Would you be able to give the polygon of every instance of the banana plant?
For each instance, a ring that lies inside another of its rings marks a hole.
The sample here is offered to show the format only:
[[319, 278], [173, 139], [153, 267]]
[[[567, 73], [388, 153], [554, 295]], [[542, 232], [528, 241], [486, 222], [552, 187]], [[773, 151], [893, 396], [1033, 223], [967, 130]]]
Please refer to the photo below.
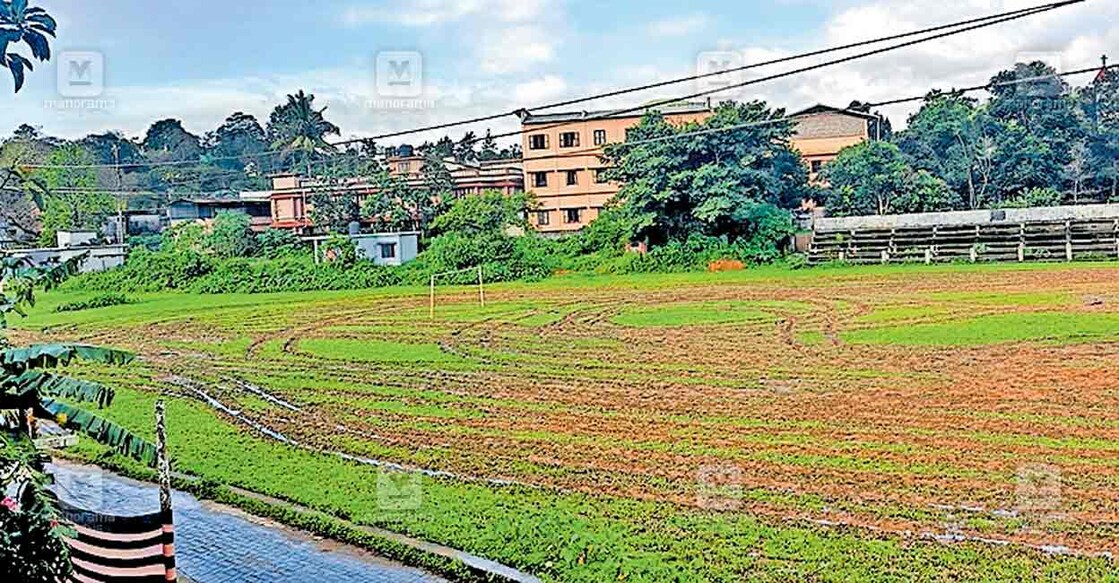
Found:
[[[0, 350], [0, 410], [23, 412], [32, 410], [36, 417], [56, 420], [60, 425], [74, 431], [83, 433], [123, 454], [149, 465], [154, 465], [156, 458], [156, 446], [121, 427], [71, 403], [89, 403], [101, 408], [110, 406], [114, 397], [113, 389], [102, 384], [60, 375], [54, 371], [77, 360], [113, 365], [129, 364], [134, 358], [132, 354], [114, 349], [72, 344], [47, 344]], [[24, 433], [29, 433], [26, 420], [16, 419], [14, 429], [22, 429]]]
[[[126, 365], [135, 358], [129, 353], [107, 348], [65, 344], [50, 344], [16, 348], [7, 345], [5, 336], [0, 335], [5, 342], [0, 348], [0, 411], [16, 412], [14, 418], [9, 414], [8, 426], [28, 434], [31, 428], [24, 418], [25, 412], [32, 411], [37, 417], [54, 419], [67, 428], [84, 433], [124, 454], [150, 465], [155, 463], [155, 446], [120, 427], [70, 403], [91, 403], [103, 408], [111, 405], [114, 394], [112, 389], [98, 383], [62, 376], [53, 371], [77, 360], [113, 365]], [[78, 256], [59, 264], [35, 267], [25, 258], [9, 256], [0, 259], [0, 329], [6, 328], [9, 315], [13, 313], [26, 317], [26, 309], [35, 305], [35, 291], [52, 289], [77, 272], [85, 256]]]

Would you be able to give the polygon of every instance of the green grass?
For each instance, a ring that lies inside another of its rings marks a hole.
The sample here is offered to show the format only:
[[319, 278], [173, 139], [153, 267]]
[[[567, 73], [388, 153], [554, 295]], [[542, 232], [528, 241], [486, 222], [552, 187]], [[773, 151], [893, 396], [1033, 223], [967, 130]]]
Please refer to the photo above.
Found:
[[[726, 410], [725, 417], [672, 415], [684, 428], [666, 435], [602, 435], [594, 429], [614, 417], [663, 425], [669, 412], [571, 402], [542, 393], [540, 400], [507, 398], [499, 379], [510, 370], [555, 384], [599, 381], [636, 387], [652, 381], [757, 391], [759, 402], [776, 398], [756, 377], [804, 379], [808, 391], [816, 378], [834, 380], [886, 379], [900, 384], [918, 379], [824, 359], [807, 370], [783, 365], [734, 375], [712, 365], [641, 362], [619, 336], [638, 334], [606, 326], [614, 335], [567, 336], [541, 329], [584, 307], [595, 308], [593, 294], [701, 285], [729, 298], [718, 286], [756, 287], [779, 299], [785, 287], [803, 289], [909, 280], [922, 275], [1068, 269], [1062, 265], [950, 266], [844, 267], [794, 271], [776, 267], [730, 273], [558, 278], [535, 284], [498, 284], [491, 288], [516, 300], [480, 307], [470, 288], [439, 290], [456, 298], [440, 304], [435, 321], [427, 320], [426, 289], [402, 289], [245, 296], [141, 295], [138, 304], [67, 314], [50, 314], [51, 306], [81, 298], [81, 294], [48, 293], [29, 319], [15, 324], [32, 329], [74, 325], [63, 334], [92, 338], [111, 329], [165, 324], [184, 331], [181, 341], [159, 329], [159, 345], [213, 355], [213, 362], [185, 374], [235, 375], [274, 392], [330, 420], [391, 437], [416, 431], [446, 439], [386, 440], [322, 428], [316, 443], [382, 459], [496, 477], [565, 478], [584, 485], [588, 475], [618, 481], [614, 493], [645, 477], [563, 463], [564, 449], [599, 452], [604, 466], [620, 455], [671, 454], [699, 464], [700, 458], [879, 475], [974, 478], [974, 468], [957, 465], [937, 447], [901, 440], [842, 437], [861, 428], [838, 421], [764, 415], [765, 411]], [[547, 581], [1119, 581], [1113, 563], [1097, 559], [1046, 556], [1016, 546], [935, 544], [848, 527], [830, 529], [743, 512], [714, 513], [660, 501], [586, 495], [545, 488], [500, 487], [471, 480], [418, 478], [423, 501], [416, 511], [385, 508], [378, 469], [270, 442], [191, 400], [168, 397], [172, 456], [177, 469], [307, 505], [332, 514], [460, 548], [532, 572]], [[1055, 311], [1079, 303], [1075, 295], [1017, 294], [1001, 305], [997, 294], [950, 292], [917, 299], [966, 304], [969, 319], [901, 327], [900, 322], [939, 314], [895, 299], [855, 324], [877, 328], [839, 332], [847, 342], [968, 346], [1025, 340], [1059, 342], [1116, 338], [1119, 315]], [[794, 301], [709, 301], [624, 308], [614, 323], [624, 326], [768, 325], [785, 315], [810, 315], [797, 324], [801, 342], [830, 349], [816, 310]], [[934, 532], [944, 524], [928, 507], [857, 497], [839, 499], [786, 490], [745, 489], [738, 498], [784, 510], [916, 518]], [[118, 399], [105, 415], [151, 438], [152, 408], [164, 370], [155, 361], [119, 370], [80, 367], [78, 374], [117, 387]], [[978, 442], [1010, 446], [1034, 445], [1073, 457], [1079, 450], [1114, 451], [1104, 435], [1098, 439], [1034, 438], [994, 432], [962, 434]], [[694, 480], [653, 477], [652, 495], [690, 493]], [[453, 376], [464, 370], [487, 373], [492, 392], [463, 390]], [[580, 427], [504, 424], [505, 419], [578, 417]], [[460, 443], [511, 440], [509, 448], [491, 459]], [[237, 406], [267, 417], [272, 407], [256, 397], [232, 393]], [[408, 375], [431, 368], [446, 373], [447, 382], [415, 383]], [[1004, 306], [1046, 307], [1046, 313], [990, 315]], [[1073, 424], [1077, 419], [1040, 415], [1027, 421]], [[856, 306], [850, 300], [835, 329], [842, 330]], [[550, 290], [552, 304], [523, 299]], [[472, 355], [465, 359], [440, 347], [442, 341]], [[317, 318], [330, 321], [305, 336], [305, 327]], [[84, 441], [80, 451], [98, 456], [103, 450]], [[994, 531], [1009, 528], [1003, 520], [982, 527]], [[252, 341], [263, 342], [246, 358]]]
[[628, 327], [673, 327], [765, 322], [772, 320], [782, 311], [804, 311], [805, 305], [795, 302], [768, 302], [720, 301], [718, 302], [701, 302], [643, 306], [624, 310], [611, 321], [618, 325]]
[[[451, 545], [531, 572], [548, 581], [583, 582], [618, 581], [788, 581], [792, 580], [855, 581], [961, 580], [978, 581], [1119, 581], [1110, 563], [1102, 559], [1050, 557], [1011, 548], [985, 545], [917, 543], [787, 522], [770, 522], [740, 513], [710, 513], [650, 502], [482, 484], [417, 476], [412, 482], [419, 508], [405, 510], [386, 501], [399, 481], [381, 476], [381, 470], [269, 442], [229, 425], [195, 402], [172, 399], [168, 404], [169, 443], [176, 468], [205, 478], [288, 499], [363, 524], [376, 526]], [[152, 438], [150, 424], [137, 421], [151, 418], [155, 395], [121, 387], [114, 405], [102, 413]], [[84, 440], [78, 452], [102, 456], [105, 450]]]
[[1119, 338], [1119, 313], [1040, 312], [1036, 313], [1017, 313], [993, 315], [961, 320], [902, 326], [892, 326], [850, 331], [841, 334], [844, 340], [851, 343], [920, 346], [976, 346], [1015, 342], [1044, 341], [1063, 343], [1093, 340], [1109, 340]]
[[395, 342], [337, 339], [323, 339], [313, 338], [300, 341], [297, 345], [299, 352], [330, 360], [342, 360], [358, 362], [423, 363], [442, 363], [463, 361], [460, 357], [445, 352], [436, 344], [414, 344]]

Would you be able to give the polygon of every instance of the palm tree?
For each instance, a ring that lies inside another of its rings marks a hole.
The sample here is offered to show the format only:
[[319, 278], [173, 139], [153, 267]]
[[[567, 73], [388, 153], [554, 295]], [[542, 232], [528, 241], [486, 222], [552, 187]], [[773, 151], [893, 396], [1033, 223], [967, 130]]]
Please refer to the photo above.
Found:
[[325, 137], [329, 135], [340, 135], [339, 128], [325, 119], [324, 114], [326, 107], [316, 110], [314, 106], [314, 95], [309, 95], [300, 90], [296, 95], [287, 95], [287, 102], [275, 108], [271, 115], [268, 127], [268, 133], [273, 149], [288, 154], [298, 153], [303, 159], [309, 177], [311, 173], [311, 161], [317, 153], [333, 153], [336, 149], [326, 141]]
[[18, 94], [24, 83], [25, 71], [33, 70], [33, 62], [22, 55], [14, 52], [8, 53], [9, 45], [24, 43], [30, 48], [32, 57], [40, 61], [47, 61], [51, 54], [49, 37], [55, 37], [56, 22], [44, 9], [36, 7], [28, 7], [28, 0], [0, 0], [0, 66], [9, 69], [15, 83], [15, 90]]

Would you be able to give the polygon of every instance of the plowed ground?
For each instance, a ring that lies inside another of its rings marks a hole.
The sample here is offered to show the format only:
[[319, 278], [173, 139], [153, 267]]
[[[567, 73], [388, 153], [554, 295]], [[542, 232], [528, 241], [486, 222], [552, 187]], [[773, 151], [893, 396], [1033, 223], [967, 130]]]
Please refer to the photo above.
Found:
[[[548, 487], [878, 528], [1119, 552], [1119, 269], [1104, 264], [1069, 267], [857, 269], [559, 281], [490, 288], [483, 309], [473, 289], [441, 289], [436, 320], [429, 320], [424, 292], [371, 292], [223, 298], [157, 297], [126, 307], [31, 319], [48, 336], [132, 348], [145, 358], [144, 374], [129, 381], [148, 390], [179, 391], [164, 380], [176, 374], [201, 383], [220, 399], [279, 432], [318, 447], [481, 479], [501, 479]], [[241, 379], [300, 407], [292, 412], [235, 387]]]

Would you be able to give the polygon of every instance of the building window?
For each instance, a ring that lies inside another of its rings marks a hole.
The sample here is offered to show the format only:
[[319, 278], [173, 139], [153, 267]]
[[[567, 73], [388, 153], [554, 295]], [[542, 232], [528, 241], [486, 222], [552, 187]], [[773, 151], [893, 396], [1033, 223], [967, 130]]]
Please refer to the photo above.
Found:
[[397, 255], [397, 243], [382, 243], [378, 245], [380, 250], [380, 255], [382, 259], [395, 259]]
[[602, 129], [598, 129], [593, 131], [593, 140], [595, 146], [601, 146], [606, 144], [607, 138], [606, 130]]
[[410, 173], [410, 161], [402, 161], [404, 162], [399, 162], [397, 166], [398, 172], [403, 173]]
[[536, 134], [529, 137], [529, 148], [532, 150], [544, 150], [548, 148], [548, 135], [544, 134]]
[[578, 183], [578, 171], [574, 170], [566, 171], [566, 186], [576, 186]]
[[607, 175], [607, 169], [603, 168], [599, 168], [594, 170], [595, 178], [595, 182], [598, 184], [604, 184], [608, 182]]
[[547, 172], [533, 172], [533, 187], [548, 187], [548, 179]]
[[565, 223], [570, 224], [577, 224], [582, 222], [582, 209], [565, 209], [564, 212], [565, 219]]
[[550, 224], [550, 211], [536, 211], [536, 222], [538, 226], [546, 226]]
[[576, 132], [565, 132], [560, 134], [560, 148], [570, 148], [579, 146], [579, 134]]
[[811, 160], [811, 169], [812, 173], [819, 173], [823, 170], [824, 164], [823, 160]]

